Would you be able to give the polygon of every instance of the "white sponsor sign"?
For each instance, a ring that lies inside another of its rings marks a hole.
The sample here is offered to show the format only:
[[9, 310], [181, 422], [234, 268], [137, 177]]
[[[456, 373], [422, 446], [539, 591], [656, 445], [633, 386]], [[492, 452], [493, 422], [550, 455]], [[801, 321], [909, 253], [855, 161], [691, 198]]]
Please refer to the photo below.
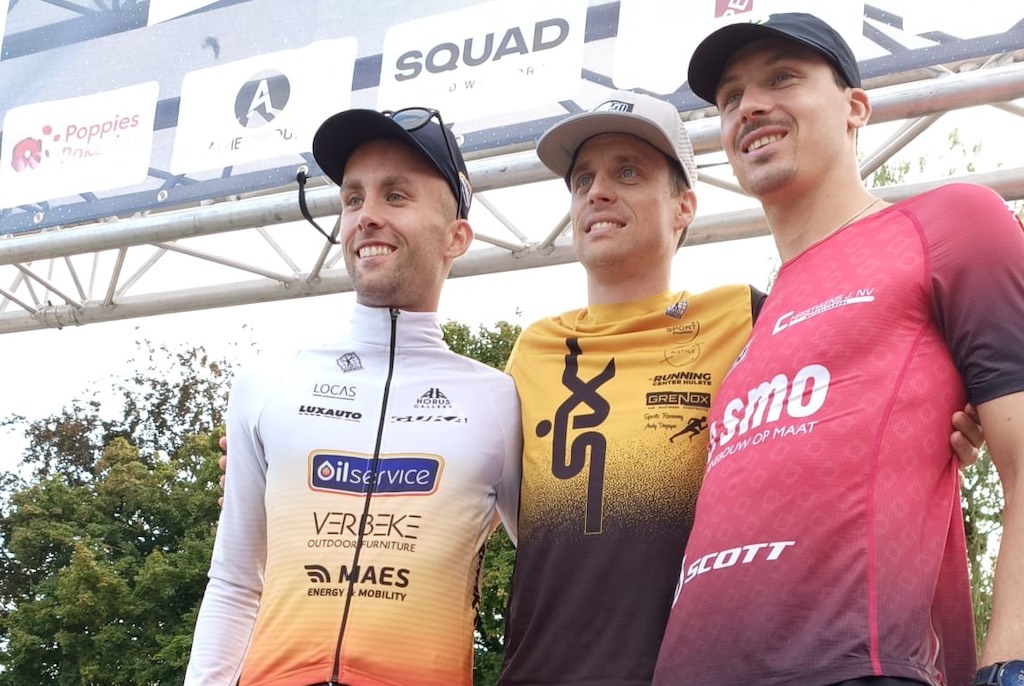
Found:
[[352, 37], [315, 42], [300, 49], [276, 52], [188, 73], [182, 83], [178, 123], [172, 154], [171, 171], [176, 174], [226, 167], [311, 151], [312, 138], [318, 126], [330, 115], [349, 107], [356, 52], [356, 40]]
[[868, 57], [863, 36], [864, 3], [845, 0], [841, 2], [822, 2], [818, 0], [689, 0], [685, 2], [650, 2], [646, 0], [621, 0], [618, 33], [615, 43], [613, 65], [613, 80], [617, 88], [626, 89], [640, 88], [663, 94], [675, 92], [686, 82], [690, 58], [699, 42], [717, 29], [732, 23], [766, 20], [770, 14], [781, 12], [806, 12], [816, 15], [837, 30], [847, 41], [861, 60]]
[[902, 18], [903, 31], [912, 34], [923, 34], [933, 32], [941, 32], [962, 39], [978, 37], [1008, 31], [1024, 18], [1024, 9], [1020, 4], [1003, 0], [973, 0], [967, 5], [961, 0], [931, 0], [924, 2], [917, 0], [876, 0], [873, 4]]
[[151, 25], [181, 16], [210, 5], [216, 4], [219, 0], [149, 0], [148, 24]]
[[153, 125], [160, 84], [153, 81], [91, 95], [26, 105], [8, 111], [3, 122], [3, 145], [0, 151], [0, 207], [10, 207], [82, 193], [123, 187], [141, 183], [147, 176], [152, 149]]
[[7, 14], [8, 10], [3, 9], [0, 5], [0, 47], [2, 47], [3, 39], [5, 32], [6, 28]]
[[447, 120], [455, 121], [537, 107], [576, 97], [580, 89], [587, 0], [521, 0], [514, 2], [501, 0], [393, 26], [385, 34], [378, 104], [380, 109], [396, 109], [409, 106], [423, 106], [439, 109]]

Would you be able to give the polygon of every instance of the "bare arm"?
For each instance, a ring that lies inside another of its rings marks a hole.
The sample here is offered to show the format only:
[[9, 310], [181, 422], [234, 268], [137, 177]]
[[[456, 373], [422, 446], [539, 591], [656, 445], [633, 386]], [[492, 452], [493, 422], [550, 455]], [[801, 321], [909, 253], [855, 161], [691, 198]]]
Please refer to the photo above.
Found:
[[980, 664], [986, 665], [1011, 659], [1024, 659], [1024, 392], [1018, 392], [978, 405], [978, 412], [993, 461], [999, 474], [1004, 493], [1003, 533], [995, 572], [992, 616]]

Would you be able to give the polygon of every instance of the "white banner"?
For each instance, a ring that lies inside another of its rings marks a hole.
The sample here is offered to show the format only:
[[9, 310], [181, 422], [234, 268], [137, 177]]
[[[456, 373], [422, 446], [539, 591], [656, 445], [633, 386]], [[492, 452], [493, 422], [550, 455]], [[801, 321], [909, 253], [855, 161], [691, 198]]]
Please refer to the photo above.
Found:
[[1021, 21], [1022, 7], [1017, 3], [1004, 0], [972, 0], [968, 5], [961, 0], [930, 0], [924, 3], [919, 0], [877, 0], [871, 3], [902, 18], [903, 31], [913, 34], [923, 34], [933, 32], [941, 32], [963, 39], [984, 36], [1008, 31]]
[[183, 79], [176, 137], [172, 151], [171, 172], [177, 174], [227, 167], [310, 151], [313, 134], [321, 122], [332, 114], [349, 107], [357, 41], [352, 37], [315, 42], [301, 49], [276, 52], [188, 73]]
[[45, 200], [139, 184], [147, 177], [152, 147], [154, 118], [159, 90], [156, 80], [91, 95], [26, 105], [8, 111], [3, 122], [3, 146], [0, 152], [0, 207], [11, 207]]
[[378, 101], [379, 109], [396, 109], [409, 106], [423, 106], [439, 109], [447, 120], [457, 121], [533, 108], [576, 97], [580, 89], [587, 4], [585, 0], [522, 0], [514, 3], [501, 0], [391, 26], [385, 35]]
[[688, 0], [684, 2], [651, 2], [647, 0], [621, 0], [618, 33], [614, 48], [613, 81], [618, 89], [644, 89], [663, 94], [675, 92], [686, 82], [689, 62], [695, 48], [707, 35], [728, 24], [763, 20], [773, 13], [794, 11], [812, 13], [831, 25], [847, 40], [859, 59], [867, 58], [865, 41], [863, 37], [864, 3], [845, 0], [838, 2], [823, 2], [819, 0]]
[[2, 48], [3, 40], [5, 35], [7, 18], [8, 10], [4, 9], [0, 4], [0, 48]]
[[215, 4], [220, 0], [149, 0], [148, 19], [148, 24], [152, 25], [187, 14], [201, 8]]

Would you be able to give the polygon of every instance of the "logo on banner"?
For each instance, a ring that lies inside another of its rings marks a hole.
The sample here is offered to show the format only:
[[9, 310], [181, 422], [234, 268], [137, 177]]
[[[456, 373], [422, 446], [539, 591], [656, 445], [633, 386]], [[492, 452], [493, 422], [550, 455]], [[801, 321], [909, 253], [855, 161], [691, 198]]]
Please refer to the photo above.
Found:
[[[11, 165], [17, 174], [27, 170], [35, 169], [40, 163], [44, 155], [49, 157], [49, 151], [43, 151], [43, 141], [39, 139], [29, 137], [22, 140], [15, 145], [12, 155]], [[49, 136], [52, 131], [51, 127], [47, 125], [43, 127], [43, 134]]]
[[61, 100], [35, 103], [14, 108], [7, 112], [3, 121], [4, 140], [0, 154], [0, 207], [9, 207], [82, 193], [122, 187], [141, 182], [147, 176], [152, 146], [153, 123], [159, 86], [156, 82], [148, 82], [114, 90]]
[[62, 161], [92, 157], [112, 148], [122, 132], [137, 127], [139, 123], [139, 114], [128, 117], [117, 117], [101, 122], [82, 121], [68, 124], [62, 133], [56, 132], [53, 126], [46, 124], [41, 127], [41, 138], [25, 137], [15, 145], [12, 154], [11, 165], [16, 174], [35, 169], [46, 159], [50, 158], [51, 146]]
[[727, 16], [731, 16], [742, 13], [753, 11], [753, 0], [716, 0], [716, 7], [715, 18]]
[[581, 0], [554, 2], [547, 0], [518, 0], [514, 3], [500, 0], [390, 26], [385, 36], [378, 104], [382, 108], [396, 108], [412, 102], [430, 102], [454, 120], [463, 120], [490, 114], [504, 114], [575, 97], [579, 93], [586, 25], [587, 3]]
[[272, 122], [285, 109], [290, 96], [291, 86], [288, 78], [284, 74], [271, 70], [267, 70], [254, 75], [240, 88], [235, 101], [235, 115], [240, 125], [250, 129], [262, 127]]
[[354, 71], [356, 47], [354, 38], [340, 38], [313, 42], [301, 48], [266, 53], [189, 72], [182, 79], [178, 120], [171, 157], [170, 171], [177, 174], [261, 162], [287, 156], [295, 156], [309, 151], [313, 134], [321, 122], [335, 112], [348, 109], [350, 94], [347, 89], [322, 86], [326, 83], [348, 83]]

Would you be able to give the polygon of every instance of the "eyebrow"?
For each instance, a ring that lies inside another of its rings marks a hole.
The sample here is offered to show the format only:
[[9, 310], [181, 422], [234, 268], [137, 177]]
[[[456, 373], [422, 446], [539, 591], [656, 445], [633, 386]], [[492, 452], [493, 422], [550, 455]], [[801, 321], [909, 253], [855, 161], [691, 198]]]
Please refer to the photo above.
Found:
[[[637, 153], [632, 154], [617, 154], [612, 158], [612, 162], [618, 165], [629, 164], [642, 164], [649, 161], [645, 155]], [[594, 165], [585, 158], [580, 162], [577, 162], [573, 169], [572, 176], [577, 175], [578, 171], [591, 171]]]
[[[382, 185], [388, 186], [401, 185], [409, 185], [411, 181], [410, 177], [402, 174], [391, 174], [386, 176], [382, 180]], [[358, 179], [353, 180], [347, 179], [343, 179], [340, 187], [343, 191], [348, 190], [360, 190], [364, 188], [364, 184]]]

